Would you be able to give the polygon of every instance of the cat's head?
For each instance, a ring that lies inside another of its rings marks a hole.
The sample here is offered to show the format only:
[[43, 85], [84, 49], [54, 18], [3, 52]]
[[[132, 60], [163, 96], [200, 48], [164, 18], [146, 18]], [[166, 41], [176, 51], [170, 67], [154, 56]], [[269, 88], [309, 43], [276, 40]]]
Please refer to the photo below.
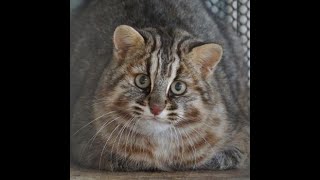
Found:
[[166, 130], [172, 126], [186, 126], [201, 122], [209, 116], [215, 103], [215, 94], [209, 82], [212, 77], [214, 69], [222, 57], [222, 47], [218, 44], [201, 41], [183, 30], [155, 28], [135, 29], [126, 25], [121, 25], [116, 28], [113, 35], [114, 50], [112, 63], [106, 69], [99, 83], [99, 87], [96, 93], [95, 112], [97, 117], [107, 113], [110, 119], [129, 126], [135, 125], [135, 130], [142, 133], [155, 134]]

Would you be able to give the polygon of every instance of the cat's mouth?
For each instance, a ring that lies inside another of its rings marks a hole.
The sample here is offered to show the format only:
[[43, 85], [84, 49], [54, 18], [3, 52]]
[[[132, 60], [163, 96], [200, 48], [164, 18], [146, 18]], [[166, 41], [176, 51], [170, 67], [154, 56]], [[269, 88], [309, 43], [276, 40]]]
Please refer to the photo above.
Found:
[[168, 123], [165, 119], [155, 116], [144, 116], [144, 119], [147, 121], [152, 121], [164, 124], [168, 124]]
[[140, 120], [138, 124], [137, 122], [137, 128], [140, 132], [141, 133], [147, 135], [154, 135], [163, 132], [167, 130], [172, 126], [169, 122], [164, 119], [159, 117], [149, 116], [145, 116], [141, 117], [141, 122]]

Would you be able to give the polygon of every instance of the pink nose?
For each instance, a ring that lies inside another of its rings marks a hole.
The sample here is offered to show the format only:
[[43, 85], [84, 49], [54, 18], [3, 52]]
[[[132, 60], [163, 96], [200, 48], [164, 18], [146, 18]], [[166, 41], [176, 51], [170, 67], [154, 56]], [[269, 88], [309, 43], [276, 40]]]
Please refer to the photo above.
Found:
[[152, 114], [157, 115], [159, 115], [161, 113], [162, 109], [157, 105], [152, 105], [150, 108], [150, 109], [152, 113]]

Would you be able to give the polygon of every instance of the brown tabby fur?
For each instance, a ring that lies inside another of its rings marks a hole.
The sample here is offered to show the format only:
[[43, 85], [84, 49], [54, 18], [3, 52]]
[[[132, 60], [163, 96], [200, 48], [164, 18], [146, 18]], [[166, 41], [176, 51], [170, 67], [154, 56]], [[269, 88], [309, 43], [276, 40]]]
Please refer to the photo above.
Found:
[[[242, 167], [249, 154], [249, 138], [248, 91], [243, 85], [239, 86], [237, 93], [227, 85], [230, 79], [223, 68], [229, 56], [228, 45], [198, 37], [178, 27], [153, 27], [149, 26], [137, 28], [134, 24], [130, 26], [117, 24], [114, 29], [110, 41], [113, 45], [112, 57], [107, 63], [103, 61], [108, 50], [103, 50], [97, 59], [94, 68], [86, 72], [85, 68], [76, 68], [77, 62], [81, 62], [81, 56], [75, 55], [71, 57], [71, 84], [71, 90], [82, 86], [82, 91], [71, 91], [72, 98], [71, 103], [71, 150], [72, 160], [88, 167], [110, 170], [124, 170], [128, 171], [143, 170], [165, 170], [163, 171], [198, 169], [225, 169]], [[174, 95], [170, 89], [170, 85], [177, 80], [184, 82], [187, 87], [186, 92], [180, 95]], [[142, 89], [135, 84], [135, 78], [140, 74], [146, 74], [152, 82], [148, 88]], [[159, 104], [165, 108], [157, 117], [153, 116], [150, 110], [150, 103]], [[78, 48], [85, 45], [71, 46], [72, 54], [77, 54]], [[86, 79], [76, 79], [76, 75], [86, 73]], [[244, 83], [240, 76], [238, 81]], [[91, 40], [86, 42], [91, 44]]]

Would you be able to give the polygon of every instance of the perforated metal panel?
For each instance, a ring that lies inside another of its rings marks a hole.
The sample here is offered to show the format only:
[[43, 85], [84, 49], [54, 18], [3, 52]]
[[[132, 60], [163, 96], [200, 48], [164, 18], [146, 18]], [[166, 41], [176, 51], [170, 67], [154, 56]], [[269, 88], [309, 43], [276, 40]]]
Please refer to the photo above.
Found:
[[214, 14], [215, 14], [224, 21], [230, 23], [237, 33], [241, 39], [245, 54], [245, 59], [247, 64], [249, 68], [248, 73], [248, 85], [250, 88], [250, 0], [205, 0], [206, 4]]

